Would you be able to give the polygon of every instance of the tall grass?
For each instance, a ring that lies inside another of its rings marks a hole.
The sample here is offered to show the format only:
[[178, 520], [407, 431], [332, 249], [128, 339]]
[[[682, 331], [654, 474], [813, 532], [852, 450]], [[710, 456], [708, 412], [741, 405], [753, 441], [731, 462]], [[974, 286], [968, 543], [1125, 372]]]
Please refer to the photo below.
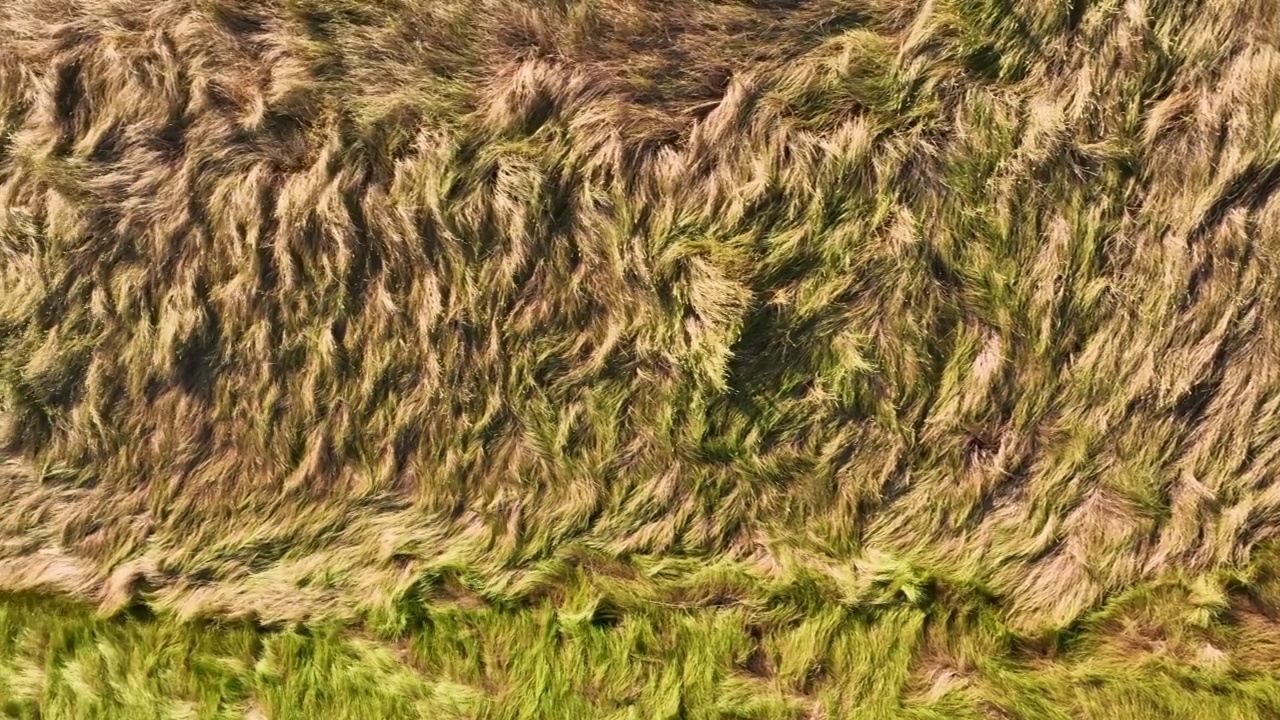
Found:
[[[1280, 514], [1280, 7], [1271, 0], [441, 0], [159, 0], [13, 0], [0, 9], [0, 572], [10, 662], [0, 674], [18, 713], [97, 717], [154, 700], [143, 648], [222, 647], [261, 632], [251, 681], [231, 649], [192, 650], [217, 667], [169, 695], [178, 716], [352, 716], [360, 693], [405, 693], [368, 718], [452, 707], [459, 717], [587, 717], [613, 705], [644, 717], [1095, 717], [1260, 717], [1280, 712], [1270, 673], [1278, 611], [1257, 572]], [[397, 654], [396, 636], [436, 648], [475, 642], [448, 671]], [[1079, 635], [1065, 661], [1010, 649]], [[1135, 596], [1159, 605], [1156, 636], [1141, 629]], [[55, 618], [76, 638], [71, 650], [39, 639]], [[1090, 619], [1122, 606], [1116, 628], [1091, 630]], [[362, 680], [339, 681], [343, 664], [368, 664]]]

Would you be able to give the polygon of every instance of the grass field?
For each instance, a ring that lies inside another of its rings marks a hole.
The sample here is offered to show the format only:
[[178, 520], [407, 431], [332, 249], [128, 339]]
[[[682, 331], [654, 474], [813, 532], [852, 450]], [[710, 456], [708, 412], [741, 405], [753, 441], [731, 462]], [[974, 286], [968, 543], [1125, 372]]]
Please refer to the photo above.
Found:
[[1235, 719], [1280, 717], [1280, 72], [1280, 3], [1264, 0], [13, 0], [0, 7], [0, 707], [11, 718], [671, 718]]

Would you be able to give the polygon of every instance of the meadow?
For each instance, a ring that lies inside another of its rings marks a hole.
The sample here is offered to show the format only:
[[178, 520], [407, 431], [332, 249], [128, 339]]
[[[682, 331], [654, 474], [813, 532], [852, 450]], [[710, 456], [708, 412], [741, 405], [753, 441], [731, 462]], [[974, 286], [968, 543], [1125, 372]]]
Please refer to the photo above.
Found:
[[0, 715], [12, 718], [416, 718], [1107, 719], [1259, 720], [1280, 716], [1280, 3], [1264, 0], [13, 0], [0, 7]]

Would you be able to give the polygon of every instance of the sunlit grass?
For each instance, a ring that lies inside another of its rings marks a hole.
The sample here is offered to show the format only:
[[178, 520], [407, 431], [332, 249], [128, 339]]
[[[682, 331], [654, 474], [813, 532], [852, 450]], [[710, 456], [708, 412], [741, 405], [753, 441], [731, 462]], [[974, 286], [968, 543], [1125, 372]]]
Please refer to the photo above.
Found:
[[1272, 0], [742, 0], [470, 1], [13, 0], [0, 8], [0, 586], [8, 594], [1, 699], [17, 717], [282, 717], [1253, 718], [1280, 712], [1271, 680], [1279, 608], [1265, 570], [1280, 518], [1280, 200], [1280, 7]]

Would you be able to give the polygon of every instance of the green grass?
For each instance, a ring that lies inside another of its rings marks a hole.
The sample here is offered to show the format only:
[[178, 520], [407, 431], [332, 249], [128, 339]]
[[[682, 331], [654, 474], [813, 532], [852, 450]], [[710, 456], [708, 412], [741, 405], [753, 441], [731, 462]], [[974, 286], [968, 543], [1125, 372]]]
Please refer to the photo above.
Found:
[[1138, 586], [1114, 598], [1063, 633], [1037, 639], [1021, 636], [1006, 625], [992, 600], [955, 588], [933, 586], [932, 597], [850, 606], [799, 595], [777, 598], [765, 608], [734, 606], [678, 608], [656, 604], [622, 611], [595, 596], [585, 605], [544, 600], [511, 607], [481, 607], [451, 604], [405, 606], [412, 618], [393, 632], [327, 624], [270, 628], [248, 623], [172, 623], [136, 611], [105, 620], [74, 603], [33, 596], [6, 596], [0, 603], [0, 686], [7, 717], [124, 718], [174, 717], [369, 718], [1023, 718], [1268, 718], [1280, 711], [1280, 629], [1258, 612], [1259, 604], [1280, 600], [1273, 567], [1254, 567], [1253, 583], [1262, 593], [1228, 592], [1211, 623], [1199, 614], [1204, 587], [1171, 578]]
[[1267, 572], [1280, 523], [1280, 7], [1272, 0], [439, 0], [161, 0], [13, 0], [0, 7], [0, 592], [6, 593], [5, 711], [44, 717], [687, 717], [1262, 718], [1280, 712], [1271, 682], [1280, 609]]

